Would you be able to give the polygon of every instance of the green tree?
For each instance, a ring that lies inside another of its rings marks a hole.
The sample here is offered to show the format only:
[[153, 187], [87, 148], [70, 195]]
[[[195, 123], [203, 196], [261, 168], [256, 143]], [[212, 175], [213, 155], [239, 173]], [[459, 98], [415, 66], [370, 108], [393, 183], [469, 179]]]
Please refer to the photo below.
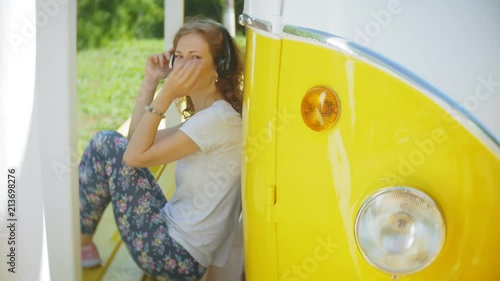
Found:
[[105, 45], [111, 41], [119, 39], [144, 38], [161, 38], [163, 35], [163, 0], [78, 0], [78, 18], [77, 22], [78, 34], [78, 49], [97, 47]]
[[[77, 44], [78, 49], [93, 48], [108, 45], [110, 41], [122, 40], [156, 38], [163, 38], [164, 7], [164, 0], [78, 0], [78, 6], [77, 35], [78, 39]], [[224, 13], [224, 4], [226, 0], [185, 0], [185, 17], [201, 15], [222, 22], [222, 18]], [[243, 0], [233, 0], [235, 3], [236, 18], [242, 11], [243, 7]], [[243, 27], [236, 25], [238, 31], [242, 33]]]
[[[204, 16], [222, 22], [224, 14], [226, 2], [230, 2], [227, 0], [185, 0], [185, 17], [196, 16]], [[231, 0], [234, 1], [235, 16], [236, 20], [240, 13], [242, 13], [244, 1], [242, 0]], [[236, 24], [236, 30], [242, 32], [244, 28]]]

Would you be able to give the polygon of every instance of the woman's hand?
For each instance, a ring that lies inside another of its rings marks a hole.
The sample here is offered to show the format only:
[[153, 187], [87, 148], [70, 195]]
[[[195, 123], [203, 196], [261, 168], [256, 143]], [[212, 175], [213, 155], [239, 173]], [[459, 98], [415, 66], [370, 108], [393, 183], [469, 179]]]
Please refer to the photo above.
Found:
[[161, 91], [162, 94], [169, 96], [174, 99], [186, 96], [199, 89], [200, 85], [199, 81], [200, 73], [202, 66], [202, 61], [198, 60], [188, 60], [187, 62], [175, 67], [168, 77], [165, 81], [164, 85]]
[[174, 49], [172, 47], [168, 52], [164, 52], [160, 54], [153, 54], [148, 57], [146, 65], [145, 75], [148, 79], [153, 80], [157, 83], [166, 78], [172, 71], [169, 67], [170, 60], [173, 54]]

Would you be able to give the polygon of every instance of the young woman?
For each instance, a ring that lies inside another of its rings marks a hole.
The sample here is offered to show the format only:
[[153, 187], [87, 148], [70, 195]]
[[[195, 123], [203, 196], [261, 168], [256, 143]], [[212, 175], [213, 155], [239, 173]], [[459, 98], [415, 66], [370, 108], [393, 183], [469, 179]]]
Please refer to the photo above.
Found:
[[[132, 117], [128, 139], [113, 131], [100, 132], [95, 135], [85, 150], [79, 169], [82, 245], [82, 263], [85, 268], [100, 265], [98, 252], [92, 240], [92, 236], [106, 206], [111, 203], [117, 225], [123, 240], [136, 263], [148, 274], [159, 280], [196, 280], [202, 277], [208, 265], [222, 266], [227, 258], [241, 207], [240, 177], [242, 140], [241, 133], [242, 85], [242, 65], [239, 50], [227, 31], [217, 22], [197, 19], [187, 22], [177, 33], [170, 51], [162, 54], [148, 56], [145, 75]], [[177, 161], [176, 173], [176, 190], [171, 200], [167, 201], [159, 186], [147, 167]], [[177, 126], [157, 131], [158, 126], [169, 106], [178, 99], [182, 99], [184, 106], [181, 113], [188, 120]], [[159, 82], [164, 79], [164, 85], [154, 99], [154, 94]], [[173, 68], [168, 67], [173, 60]]]

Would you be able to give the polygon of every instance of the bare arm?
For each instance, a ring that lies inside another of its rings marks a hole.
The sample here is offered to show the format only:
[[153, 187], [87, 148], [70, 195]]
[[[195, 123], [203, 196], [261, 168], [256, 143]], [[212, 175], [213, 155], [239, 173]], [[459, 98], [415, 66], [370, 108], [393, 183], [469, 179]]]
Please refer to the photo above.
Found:
[[128, 134], [129, 142], [145, 112], [143, 108], [147, 105], [150, 105], [153, 100], [156, 89], [160, 81], [166, 78], [171, 71], [169, 67], [169, 63], [173, 50], [173, 48], [167, 52], [150, 55], [147, 60], [144, 78], [143, 77], [138, 97], [137, 97], [130, 124]]
[[144, 108], [146, 105], [150, 105], [153, 99], [158, 83], [155, 79], [146, 75], [143, 79], [140, 89], [138, 97], [137, 97], [130, 124], [128, 132], [128, 140], [130, 140], [136, 129], [138, 124], [142, 117], [145, 112]]
[[163, 129], [157, 131], [157, 133], [155, 139], [155, 143], [163, 139], [168, 136], [172, 135], [174, 133], [179, 130], [183, 123], [180, 123], [180, 124]]
[[[123, 160], [127, 165], [135, 167], [146, 167], [173, 162], [195, 152], [200, 150], [197, 144], [183, 132], [177, 129], [172, 129], [164, 131], [158, 136], [157, 130], [159, 123], [162, 119], [160, 115], [150, 112], [145, 112], [142, 116], [131, 138], [124, 155]], [[191, 61], [174, 70], [165, 81], [165, 85], [151, 104], [154, 109], [159, 112], [165, 112], [174, 100], [188, 93], [194, 88], [199, 85], [198, 78], [200, 70], [200, 66], [196, 62]]]
[[[149, 167], [173, 162], [199, 150], [199, 147], [183, 132], [175, 128], [176, 127], [163, 130], [158, 133], [157, 128], [162, 118], [158, 115], [147, 111], [140, 120], [135, 132], [130, 141], [125, 152], [123, 159], [126, 164], [133, 167]], [[173, 100], [170, 96], [167, 96], [160, 93], [157, 98], [153, 101], [152, 106], [157, 110], [162, 112], [167, 109]]]

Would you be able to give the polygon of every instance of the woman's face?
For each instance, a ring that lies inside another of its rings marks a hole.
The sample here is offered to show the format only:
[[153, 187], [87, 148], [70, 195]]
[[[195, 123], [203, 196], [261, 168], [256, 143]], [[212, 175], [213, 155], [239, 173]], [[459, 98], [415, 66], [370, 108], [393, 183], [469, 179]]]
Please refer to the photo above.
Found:
[[217, 74], [214, 64], [214, 61], [209, 49], [209, 45], [201, 35], [196, 33], [191, 33], [185, 35], [180, 38], [176, 47], [174, 55], [175, 55], [174, 68], [178, 67], [190, 60], [198, 60], [202, 64], [199, 78], [200, 87], [208, 87], [212, 85], [215, 86], [214, 82]]

